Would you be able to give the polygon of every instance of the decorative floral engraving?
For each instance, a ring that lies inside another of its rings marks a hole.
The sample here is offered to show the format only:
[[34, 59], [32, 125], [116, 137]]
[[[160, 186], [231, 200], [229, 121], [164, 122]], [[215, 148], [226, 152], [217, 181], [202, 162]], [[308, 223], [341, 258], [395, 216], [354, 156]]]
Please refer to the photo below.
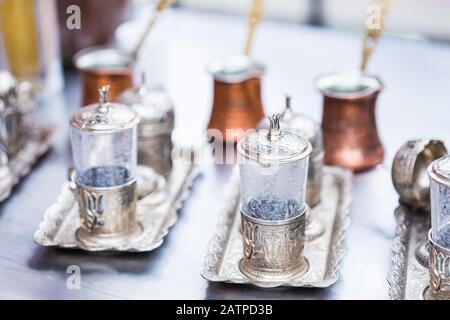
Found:
[[82, 196], [82, 204], [85, 210], [82, 210], [86, 213], [86, 217], [82, 217], [85, 227], [90, 230], [94, 229], [96, 226], [100, 226], [104, 225], [104, 221], [102, 216], [103, 214], [103, 196], [98, 194], [94, 192], [91, 192], [87, 190], [82, 190], [81, 194]]
[[433, 241], [430, 241], [430, 287], [432, 291], [439, 295], [444, 296], [450, 296], [450, 276], [449, 272], [450, 268], [450, 252], [443, 248], [438, 247], [437, 245], [433, 244]]

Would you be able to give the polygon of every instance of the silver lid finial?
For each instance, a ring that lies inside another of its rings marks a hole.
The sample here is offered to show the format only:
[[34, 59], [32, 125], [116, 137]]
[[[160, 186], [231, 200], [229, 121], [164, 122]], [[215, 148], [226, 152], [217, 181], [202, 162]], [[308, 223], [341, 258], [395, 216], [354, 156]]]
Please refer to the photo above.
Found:
[[147, 93], [147, 79], [146, 74], [143, 70], [141, 73], [141, 82], [137, 89], [137, 95], [141, 98], [143, 98]]
[[101, 112], [105, 112], [108, 110], [109, 104], [110, 103], [109, 100], [108, 96], [110, 87], [109, 85], [105, 85], [107, 86], [103, 86], [98, 90], [100, 95], [99, 103], [100, 101], [99, 107], [99, 111]]
[[281, 114], [274, 114], [270, 116], [269, 117], [269, 121], [270, 125], [269, 126], [269, 130], [267, 135], [267, 139], [272, 142], [272, 138], [275, 136], [279, 136], [280, 130], [280, 122]]
[[291, 108], [291, 96], [287, 94], [285, 94], [285, 106], [287, 110], [290, 110]]

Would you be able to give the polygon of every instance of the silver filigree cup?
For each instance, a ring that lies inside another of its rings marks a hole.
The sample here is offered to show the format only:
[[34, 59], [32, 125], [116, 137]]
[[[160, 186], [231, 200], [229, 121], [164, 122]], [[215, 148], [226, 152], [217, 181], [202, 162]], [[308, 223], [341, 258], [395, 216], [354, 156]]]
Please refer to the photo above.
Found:
[[174, 109], [173, 104], [165, 92], [159, 89], [150, 89], [146, 83], [144, 74], [142, 76], [141, 84], [137, 88], [133, 88], [126, 91], [119, 97], [119, 102], [129, 106], [140, 115], [140, 122], [138, 126], [138, 163], [144, 165], [151, 167], [158, 173], [166, 177], [170, 175], [172, 168], [172, 153], [173, 147], [172, 138], [172, 134], [174, 127]]
[[450, 299], [450, 204], [450, 157], [448, 156], [434, 161], [428, 168], [428, 172], [430, 179], [431, 220], [432, 226], [429, 235], [429, 247], [430, 263], [429, 267], [430, 275], [430, 284], [429, 289], [425, 297], [431, 299]]
[[125, 105], [108, 102], [108, 86], [100, 88], [100, 103], [83, 107], [70, 118], [71, 130], [71, 140], [74, 164], [73, 188], [76, 192], [82, 225], [77, 232], [77, 237], [82, 246], [90, 250], [112, 243], [118, 244], [128, 241], [129, 237], [140, 234], [141, 230], [136, 217], [136, 203], [137, 199], [136, 184], [137, 150], [137, 126], [140, 118], [134, 111]]
[[308, 264], [303, 254], [305, 238], [305, 224], [308, 207], [305, 201], [306, 186], [309, 156], [312, 148], [310, 143], [305, 139], [293, 133], [280, 130], [280, 114], [271, 116], [269, 130], [263, 129], [240, 140], [238, 146], [240, 179], [242, 231], [244, 256], [239, 265], [241, 272], [248, 277], [268, 281], [289, 278], [300, 273], [305, 273], [308, 269]]

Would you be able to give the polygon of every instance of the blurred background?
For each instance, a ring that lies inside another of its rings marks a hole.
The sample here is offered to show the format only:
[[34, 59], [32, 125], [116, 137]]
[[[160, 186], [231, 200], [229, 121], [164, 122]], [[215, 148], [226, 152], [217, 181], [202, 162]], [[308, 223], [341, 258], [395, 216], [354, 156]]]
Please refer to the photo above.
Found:
[[[73, 55], [81, 49], [92, 46], [116, 44], [126, 50], [133, 48], [151, 13], [155, 0], [0, 0], [0, 68], [7, 68], [21, 80], [29, 80], [38, 84], [45, 93], [51, 93], [62, 88], [61, 63], [65, 66], [72, 66]], [[367, 0], [266, 0], [264, 16], [266, 20], [280, 21], [291, 24], [319, 26], [361, 34], [364, 27], [367, 8], [373, 1]], [[394, 0], [388, 19], [387, 34], [416, 39], [427, 39], [445, 42], [450, 41], [450, 20], [448, 16], [450, 9], [450, 0]], [[232, 0], [176, 0], [174, 7], [183, 8], [193, 12], [225, 13], [225, 15], [242, 17], [247, 14], [252, 1]], [[165, 82], [165, 42], [156, 31], [150, 41], [151, 52], [145, 57], [146, 63], [144, 67], [159, 75], [161, 84]], [[70, 30], [66, 26], [69, 5], [78, 5], [81, 9], [83, 30]]]
[[[373, 1], [367, 0], [265, 0], [265, 17], [274, 19], [283, 20], [304, 24], [309, 24], [359, 31], [363, 28], [364, 22], [361, 18], [365, 15], [367, 8]], [[419, 36], [437, 40], [450, 41], [450, 21], [449, 17], [450, 7], [450, 1], [444, 0], [393, 0], [388, 26], [389, 32], [401, 34], [408, 36]], [[210, 10], [235, 14], [243, 14], [248, 11], [249, 1], [235, 0], [179, 0], [178, 5], [200, 10]], [[140, 0], [137, 2], [146, 2]]]
[[[135, 46], [154, 11], [155, 0], [0, 0], [0, 68], [9, 69], [18, 79], [32, 81], [41, 91], [42, 100], [65, 88], [63, 67], [71, 69], [75, 52], [88, 47], [114, 45], [129, 53]], [[352, 68], [358, 65], [368, 8], [374, 0], [265, 0], [264, 19], [255, 36], [253, 56], [264, 62], [269, 71], [264, 80], [271, 91], [263, 90], [266, 112], [275, 111], [287, 91], [301, 98], [307, 112], [316, 118], [320, 118], [320, 97], [312, 88], [313, 79], [322, 73]], [[180, 115], [177, 119], [203, 139], [203, 125], [193, 124], [188, 118], [191, 105], [202, 109], [197, 120], [207, 124], [212, 98], [211, 78], [207, 71], [207, 64], [214, 59], [242, 52], [247, 28], [247, 15], [252, 2], [247, 0], [176, 0], [174, 5], [157, 24], [142, 51], [135, 70], [147, 72], [149, 85], [164, 87], [173, 96]], [[447, 45], [450, 41], [450, 0], [392, 0], [392, 6], [388, 16], [387, 29], [370, 65], [370, 72], [382, 73], [387, 83], [395, 84], [398, 96], [405, 87], [403, 99], [407, 99], [411, 85], [419, 86], [428, 75], [435, 96], [447, 87], [446, 62], [438, 55], [447, 56]], [[71, 5], [77, 5], [81, 10], [81, 30], [67, 28], [67, 19], [75, 11], [68, 11]], [[429, 99], [431, 93], [423, 91], [423, 97], [411, 97], [411, 104], [417, 106]], [[72, 73], [66, 73], [66, 82]], [[426, 54], [426, 50], [438, 50]]]

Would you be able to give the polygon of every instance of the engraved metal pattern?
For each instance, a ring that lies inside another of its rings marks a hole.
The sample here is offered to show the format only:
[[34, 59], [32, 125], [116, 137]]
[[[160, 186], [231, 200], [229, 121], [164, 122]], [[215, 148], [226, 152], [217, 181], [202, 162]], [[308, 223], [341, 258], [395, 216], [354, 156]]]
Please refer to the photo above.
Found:
[[320, 204], [311, 210], [311, 214], [321, 220], [326, 227], [322, 236], [313, 241], [305, 241], [304, 255], [309, 263], [309, 271], [302, 276], [302, 272], [286, 279], [268, 281], [254, 280], [242, 274], [239, 269], [239, 262], [244, 255], [243, 250], [242, 236], [239, 230], [241, 224], [240, 211], [239, 174], [237, 167], [226, 188], [225, 201], [225, 206], [219, 215], [218, 225], [215, 234], [209, 243], [207, 252], [201, 273], [204, 278], [210, 281], [246, 284], [251, 284], [261, 287], [276, 287], [281, 286], [304, 287], [328, 287], [338, 280], [342, 260], [345, 254], [345, 248], [344, 241], [345, 233], [350, 223], [349, 210], [351, 199], [351, 172], [342, 168], [325, 167], [323, 179], [323, 199]]
[[[143, 252], [152, 251], [161, 245], [171, 226], [177, 222], [177, 212], [188, 197], [195, 178], [199, 173], [198, 166], [178, 155], [196, 152], [191, 149], [178, 147], [175, 153], [173, 170], [167, 182], [166, 193], [154, 192], [137, 201], [137, 220], [142, 229], [141, 234], [114, 245], [102, 243], [95, 248], [96, 251], [120, 251]], [[69, 181], [63, 185], [62, 192], [56, 202], [46, 210], [44, 217], [33, 237], [35, 242], [44, 246], [55, 246], [63, 248], [77, 248], [92, 251], [92, 249], [84, 247], [77, 239], [76, 232], [81, 225], [75, 193], [71, 189]], [[138, 185], [141, 178], [139, 174], [143, 172], [138, 170]]]
[[150, 138], [142, 136], [139, 133], [138, 140], [138, 163], [144, 165], [148, 166], [152, 168], [158, 173], [166, 177], [170, 175], [172, 168], [172, 152], [173, 146], [171, 136], [171, 132], [167, 133], [164, 133]]
[[255, 219], [241, 212], [243, 236], [243, 250], [244, 254], [240, 264], [240, 268], [241, 272], [253, 279], [269, 281], [273, 279], [287, 278], [297, 274], [302, 271], [306, 271], [305, 262], [303, 257], [306, 209], [301, 214], [293, 218], [286, 220], [270, 221]]
[[80, 192], [82, 207], [85, 207], [86, 217], [84, 221], [85, 227], [90, 230], [94, 229], [97, 225], [101, 226], [104, 225], [104, 221], [102, 218], [103, 210], [102, 205], [103, 195], [98, 195], [94, 192], [91, 192], [87, 190], [81, 190]]
[[83, 241], [82, 237], [88, 237], [90, 242], [96, 242], [91, 238], [109, 236], [111, 241], [115, 241], [115, 237], [122, 237], [134, 233], [137, 227], [136, 210], [137, 193], [136, 190], [137, 182], [135, 178], [125, 185], [103, 188], [88, 187], [77, 183], [77, 195], [79, 212], [82, 223], [81, 227], [83, 231], [79, 233], [80, 241]]
[[0, 70], [0, 81], [1, 85], [0, 92], [0, 149], [6, 151], [7, 155], [11, 157], [19, 151], [23, 142], [23, 116], [32, 112], [35, 110], [37, 105], [32, 86], [29, 82], [23, 82], [18, 84], [16, 79], [7, 70]]
[[450, 300], [450, 250], [443, 247], [437, 244], [434, 240], [432, 236], [431, 230], [428, 237], [429, 241], [430, 267], [430, 283], [428, 295], [428, 299]]
[[[441, 157], [447, 154], [444, 144], [440, 141], [436, 140], [410, 140], [401, 147], [396, 154], [392, 167], [392, 179], [394, 186], [400, 197], [401, 202], [422, 210], [430, 212], [429, 185], [423, 185], [418, 182], [419, 175], [426, 175], [427, 165], [433, 160]], [[426, 157], [428, 161], [423, 160], [420, 164], [419, 157]]]
[[427, 267], [418, 259], [417, 254], [418, 249], [426, 243], [428, 238], [428, 232], [430, 228], [430, 217], [403, 204], [395, 209], [395, 216], [397, 223], [395, 236], [391, 242], [391, 247], [393, 251], [392, 265], [388, 273], [387, 278], [389, 285], [389, 297], [393, 300], [422, 300], [424, 290], [429, 284], [429, 272]]
[[52, 126], [47, 126], [25, 123], [22, 128], [22, 142], [20, 150], [18, 152], [8, 159], [6, 168], [3, 163], [1, 170], [0, 193], [0, 202], [8, 198], [12, 191], [13, 187], [19, 183], [20, 179], [29, 173], [33, 165], [50, 147], [50, 139], [54, 129]]
[[23, 115], [17, 112], [8, 112], [0, 116], [0, 128], [2, 129], [0, 133], [0, 142], [1, 148], [6, 150], [8, 155], [12, 156], [17, 153], [20, 149], [22, 145], [22, 137], [23, 133], [21, 128], [22, 124]]

